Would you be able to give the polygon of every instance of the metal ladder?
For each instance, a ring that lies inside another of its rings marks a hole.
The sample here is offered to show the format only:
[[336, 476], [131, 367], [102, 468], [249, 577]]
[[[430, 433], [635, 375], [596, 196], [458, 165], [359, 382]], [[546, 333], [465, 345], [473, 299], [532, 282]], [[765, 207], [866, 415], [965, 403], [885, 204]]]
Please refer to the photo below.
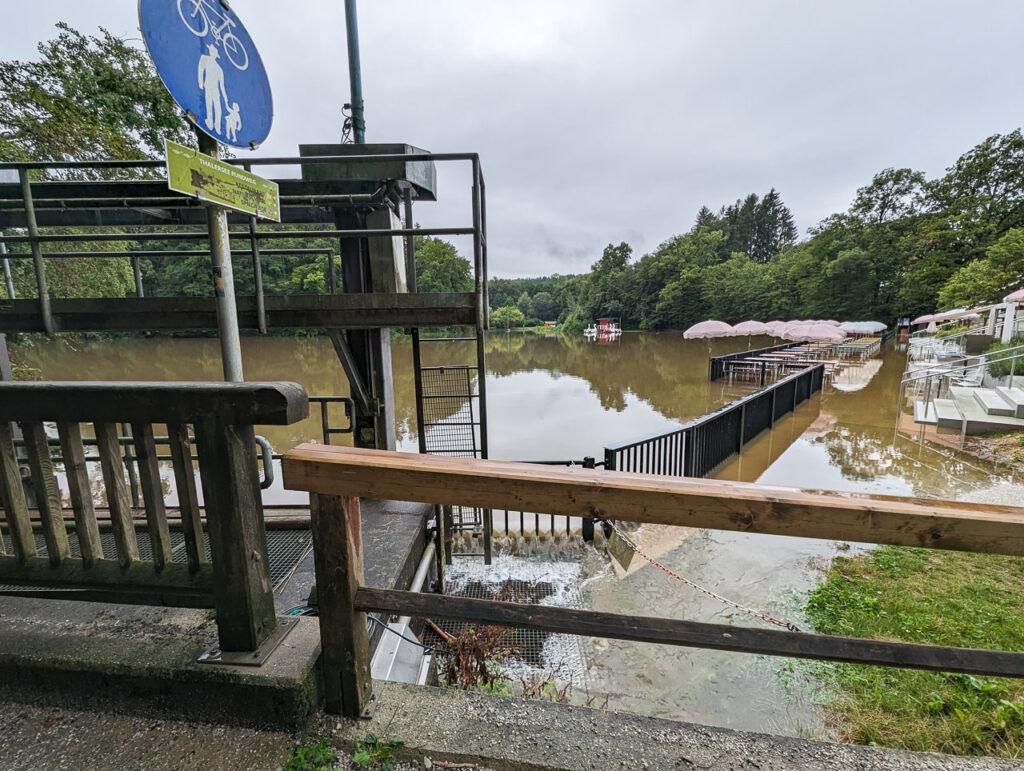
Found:
[[[419, 329], [412, 329], [412, 339], [417, 421], [419, 429], [419, 449], [421, 453], [484, 459], [488, 457], [486, 393], [486, 370], [483, 331], [478, 329], [473, 336], [422, 337]], [[445, 508], [450, 510], [452, 530], [466, 531], [481, 536], [484, 551], [463, 553], [459, 556], [483, 556], [486, 564], [492, 564], [492, 510], [469, 507], [454, 506]], [[475, 363], [467, 363], [422, 366], [422, 345], [434, 346], [467, 342], [475, 343]]]

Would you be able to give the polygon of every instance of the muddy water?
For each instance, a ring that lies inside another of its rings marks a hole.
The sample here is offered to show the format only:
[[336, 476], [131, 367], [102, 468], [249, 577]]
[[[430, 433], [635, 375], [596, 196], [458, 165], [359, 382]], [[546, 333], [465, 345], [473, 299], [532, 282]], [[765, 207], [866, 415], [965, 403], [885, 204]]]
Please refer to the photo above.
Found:
[[[678, 333], [624, 335], [618, 343], [600, 344], [531, 336], [494, 334], [487, 341], [491, 457], [522, 460], [601, 456], [603, 445], [670, 427], [748, 392], [747, 386], [707, 382], [707, 344], [683, 340]], [[993, 469], [900, 437], [894, 439], [893, 428], [903, 353], [887, 349], [875, 363], [847, 371], [820, 395], [765, 433], [717, 472], [720, 478], [808, 488], [954, 498], [999, 480]], [[589, 676], [589, 692], [608, 695], [611, 708], [745, 729], [820, 736], [826, 733], [811, 681], [783, 660], [615, 641], [595, 641]], [[722, 595], [803, 626], [802, 598], [829, 559], [849, 545], [804, 539], [651, 527], [642, 529], [637, 538], [668, 567]], [[18, 351], [18, 359], [45, 379], [187, 380], [219, 378], [220, 362], [216, 340], [150, 339], [41, 344]], [[597, 610], [754, 625], [762, 623], [645, 565], [620, 579], [602, 558], [592, 555], [585, 566], [590, 576], [582, 589], [586, 604]], [[311, 395], [347, 395], [345, 378], [328, 341], [320, 338], [244, 338], [243, 359], [248, 380], [298, 380]], [[397, 337], [393, 343], [397, 431], [401, 448], [416, 449], [410, 343]], [[297, 425], [262, 429], [278, 452], [320, 435], [318, 415]], [[472, 344], [437, 345], [424, 347], [425, 364], [468, 363], [473, 355]], [[715, 354], [746, 348], [746, 338], [714, 341]], [[277, 483], [274, 502], [294, 500]]]
[[[605, 443], [656, 430], [701, 414], [750, 389], [707, 383], [707, 344], [701, 341], [685, 341], [677, 334], [626, 334], [620, 343], [600, 344], [534, 336], [495, 334], [487, 338], [490, 456], [505, 459], [567, 458], [601, 454]], [[222, 378], [218, 343], [212, 339], [127, 339], [84, 341], [70, 345], [56, 339], [15, 350], [18, 362], [33, 369], [35, 378], [55, 380], [216, 380]], [[246, 380], [289, 380], [301, 383], [310, 395], [348, 395], [347, 380], [327, 338], [245, 338], [241, 341]], [[397, 434], [400, 447], [415, 450], [417, 443], [411, 346], [407, 337], [397, 337], [392, 344]], [[260, 428], [279, 452], [301, 441], [320, 438], [319, 414], [293, 426]], [[473, 362], [475, 347], [473, 343], [423, 345], [424, 366]], [[745, 338], [714, 342], [714, 353], [726, 353], [746, 346]], [[351, 443], [348, 436], [335, 438], [338, 444]], [[344, 423], [339, 414], [332, 422]]]

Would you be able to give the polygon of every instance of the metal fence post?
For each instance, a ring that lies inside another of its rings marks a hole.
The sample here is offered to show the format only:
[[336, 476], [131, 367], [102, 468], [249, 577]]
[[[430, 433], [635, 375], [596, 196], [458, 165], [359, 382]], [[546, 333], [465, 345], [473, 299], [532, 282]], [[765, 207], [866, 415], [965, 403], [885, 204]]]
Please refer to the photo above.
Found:
[[[2, 265], [6, 289], [8, 295], [8, 299], [12, 300], [16, 299], [14, 284], [9, 260], [7, 257], [7, 251], [6, 242], [0, 240], [0, 265]], [[3, 231], [0, 231], [0, 239], [2, 239], [4, 235]]]
[[140, 258], [136, 256], [131, 258], [136, 291], [136, 296], [139, 298], [145, 298]]
[[44, 263], [39, 240], [39, 232], [35, 214], [28, 169], [20, 168], [19, 173], [26, 218], [26, 222], [35, 270], [41, 316], [45, 333], [52, 336], [55, 331]]
[[615, 451], [607, 448], [605, 448], [604, 461], [604, 468], [607, 470], [616, 470], [616, 455]]

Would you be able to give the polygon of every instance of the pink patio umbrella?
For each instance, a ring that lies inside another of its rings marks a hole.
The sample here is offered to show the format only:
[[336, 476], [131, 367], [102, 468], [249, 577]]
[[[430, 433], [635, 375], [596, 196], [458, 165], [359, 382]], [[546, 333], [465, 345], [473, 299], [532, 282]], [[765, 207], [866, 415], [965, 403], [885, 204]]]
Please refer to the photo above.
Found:
[[838, 328], [825, 324], [803, 324], [789, 328], [783, 335], [784, 339], [796, 341], [838, 342], [846, 339], [846, 334]]
[[684, 338], [689, 339], [700, 339], [735, 336], [736, 332], [735, 328], [724, 322], [713, 320], [707, 320], [698, 323], [685, 330], [683, 334]]
[[698, 323], [685, 330], [683, 334], [685, 339], [706, 339], [709, 356], [712, 350], [712, 345], [711, 341], [713, 338], [735, 336], [736, 334], [735, 328], [724, 322], [713, 320], [707, 320]]
[[1024, 302], [1024, 287], [1022, 287], [1009, 294], [1003, 298], [1003, 302]]
[[753, 320], [748, 320], [736, 324], [734, 328], [735, 332], [741, 335], [746, 334], [748, 338], [748, 351], [750, 348], [752, 335], [769, 334], [770, 330], [767, 324]]

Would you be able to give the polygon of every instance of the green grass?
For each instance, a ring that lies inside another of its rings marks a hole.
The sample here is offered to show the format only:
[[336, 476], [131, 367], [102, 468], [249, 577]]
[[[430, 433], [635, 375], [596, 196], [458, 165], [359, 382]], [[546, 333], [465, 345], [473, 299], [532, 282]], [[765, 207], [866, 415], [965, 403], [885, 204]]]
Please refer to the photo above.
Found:
[[[826, 578], [809, 596], [806, 613], [817, 631], [830, 634], [958, 646], [1024, 651], [1024, 559], [899, 547], [883, 547], [867, 555], [836, 558]], [[829, 719], [845, 740], [911, 750], [1024, 758], [1024, 681], [838, 663], [813, 665], [829, 695]]]

